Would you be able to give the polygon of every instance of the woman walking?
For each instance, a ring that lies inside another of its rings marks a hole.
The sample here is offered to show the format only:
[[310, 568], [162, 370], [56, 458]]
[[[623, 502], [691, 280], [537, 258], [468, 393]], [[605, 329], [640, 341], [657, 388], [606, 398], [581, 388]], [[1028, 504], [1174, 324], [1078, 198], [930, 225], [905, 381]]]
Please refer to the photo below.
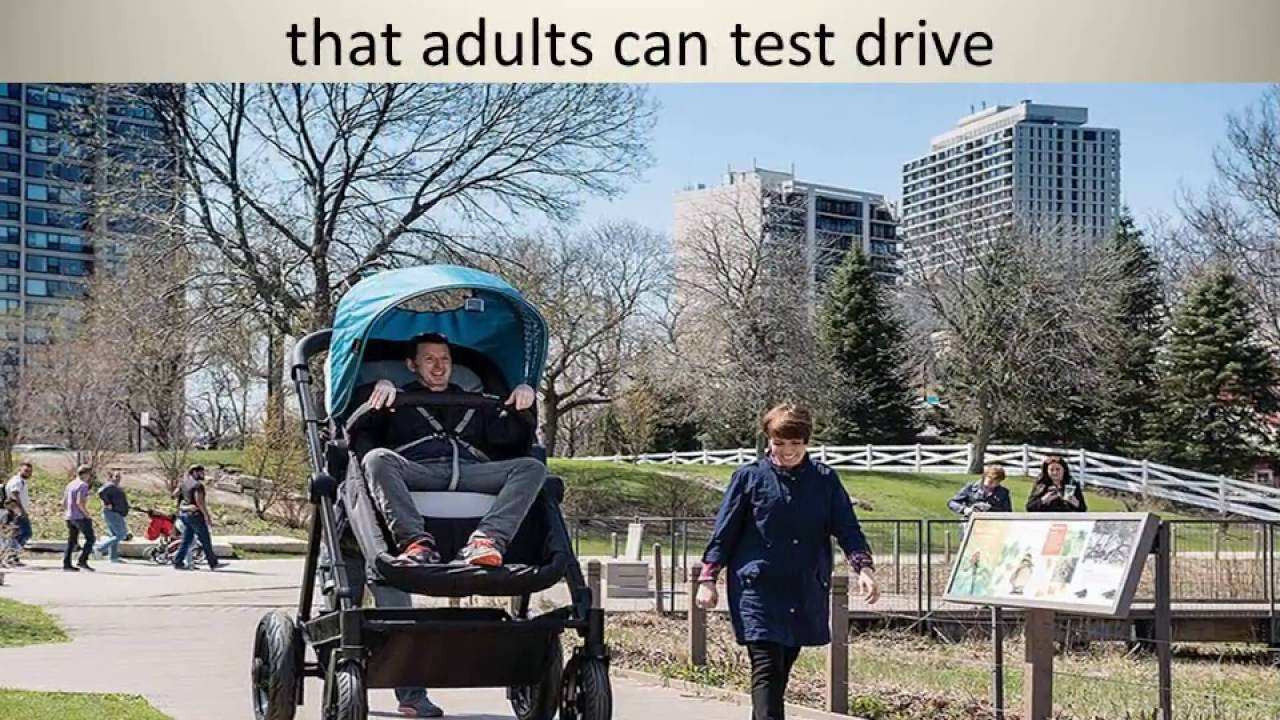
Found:
[[830, 541], [834, 536], [857, 577], [858, 587], [869, 605], [879, 600], [870, 548], [855, 516], [850, 499], [834, 470], [809, 458], [806, 450], [814, 426], [809, 409], [798, 405], [781, 403], [763, 417], [762, 429], [768, 440], [768, 456], [740, 468], [733, 475], [719, 511], [714, 530], [703, 557], [703, 569], [696, 601], [701, 608], [713, 608], [718, 604], [717, 575], [727, 567], [728, 605], [737, 642], [747, 648], [752, 670], [753, 720], [783, 720], [784, 698], [791, 669], [802, 647], [829, 644], [829, 590], [833, 564]]
[[1039, 476], [1031, 491], [1025, 507], [1027, 512], [1087, 512], [1087, 506], [1082, 485], [1071, 477], [1070, 469], [1062, 457], [1050, 454], [1042, 463]]

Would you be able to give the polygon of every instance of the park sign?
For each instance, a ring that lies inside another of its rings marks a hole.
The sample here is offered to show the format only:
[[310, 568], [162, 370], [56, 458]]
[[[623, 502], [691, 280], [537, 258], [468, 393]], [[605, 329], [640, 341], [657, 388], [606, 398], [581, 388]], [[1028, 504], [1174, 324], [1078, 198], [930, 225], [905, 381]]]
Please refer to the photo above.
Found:
[[972, 515], [949, 579], [943, 601], [990, 606], [1053, 610], [1069, 613], [1115, 617], [1126, 616], [1158, 529], [1159, 518], [1148, 513], [977, 513]]

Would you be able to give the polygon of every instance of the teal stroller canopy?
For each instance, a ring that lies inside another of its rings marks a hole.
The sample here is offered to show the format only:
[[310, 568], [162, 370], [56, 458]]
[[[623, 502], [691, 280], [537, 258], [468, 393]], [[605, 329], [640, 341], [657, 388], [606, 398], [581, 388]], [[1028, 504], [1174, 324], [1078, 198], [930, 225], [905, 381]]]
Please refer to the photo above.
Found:
[[[338, 302], [326, 364], [327, 389], [326, 404], [330, 417], [341, 416], [357, 384], [368, 341], [406, 342], [425, 333], [438, 333], [447, 337], [451, 343], [481, 352], [493, 362], [511, 388], [523, 382], [536, 389], [546, 361], [548, 338], [546, 323], [536, 308], [527, 302], [518, 291], [497, 276], [480, 270], [452, 265], [431, 265], [385, 271], [359, 281]], [[436, 294], [447, 298], [465, 296], [456, 306], [431, 302]]]

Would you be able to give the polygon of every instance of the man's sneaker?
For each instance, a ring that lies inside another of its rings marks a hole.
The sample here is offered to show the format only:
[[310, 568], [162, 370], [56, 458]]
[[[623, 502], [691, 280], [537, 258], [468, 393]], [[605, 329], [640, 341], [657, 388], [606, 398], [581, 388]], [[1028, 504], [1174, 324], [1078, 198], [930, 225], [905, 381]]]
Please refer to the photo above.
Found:
[[79, 569], [90, 572], [95, 572], [95, 569], [87, 563], [79, 563], [77, 566]]
[[483, 535], [473, 535], [468, 542], [461, 550], [458, 555], [458, 561], [464, 564], [488, 567], [500, 567], [503, 563], [503, 558], [493, 539]]
[[442, 709], [433, 703], [427, 696], [423, 695], [422, 697], [409, 701], [400, 702], [398, 709], [399, 713], [405, 717], [418, 718], [438, 718], [443, 717], [444, 713]]
[[398, 566], [416, 566], [440, 563], [441, 557], [434, 544], [434, 538], [428, 534], [407, 545], [399, 555], [391, 563]]
[[71, 566], [64, 566], [63, 569], [66, 572], [79, 572], [79, 568]]

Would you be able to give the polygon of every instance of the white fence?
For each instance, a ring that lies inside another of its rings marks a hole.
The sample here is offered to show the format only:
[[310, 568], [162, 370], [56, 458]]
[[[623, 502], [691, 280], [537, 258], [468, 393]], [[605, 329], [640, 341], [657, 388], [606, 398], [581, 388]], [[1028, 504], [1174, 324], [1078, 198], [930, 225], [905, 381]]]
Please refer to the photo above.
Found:
[[[1030, 446], [992, 445], [987, 448], [983, 463], [1000, 463], [1009, 472], [1031, 477], [1038, 474], [1040, 464], [1047, 455], [1058, 455], [1068, 460], [1074, 475], [1089, 485], [1151, 498], [1157, 498], [1218, 512], [1270, 521], [1280, 521], [1280, 489], [1220, 476], [1139, 460], [1095, 452]], [[918, 472], [967, 473], [973, 451], [972, 445], [829, 446], [821, 445], [809, 448], [813, 457], [837, 469]], [[643, 464], [694, 465], [737, 465], [756, 460], [756, 450], [748, 448], [700, 451], [605, 456], [588, 459]]]

